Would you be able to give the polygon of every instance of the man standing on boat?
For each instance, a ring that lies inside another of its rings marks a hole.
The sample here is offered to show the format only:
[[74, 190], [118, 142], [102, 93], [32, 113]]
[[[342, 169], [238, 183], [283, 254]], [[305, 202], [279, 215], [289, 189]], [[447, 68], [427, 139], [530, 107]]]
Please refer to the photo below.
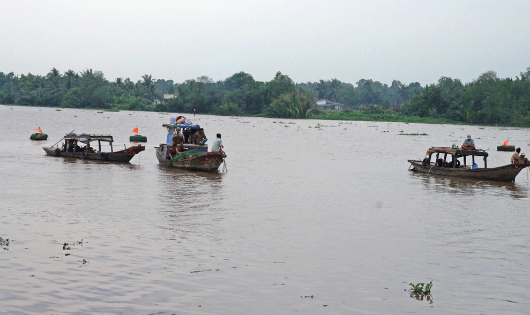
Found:
[[475, 150], [475, 145], [474, 141], [471, 137], [471, 135], [467, 135], [467, 137], [464, 141], [463, 146], [462, 144], [462, 149], [467, 150]]

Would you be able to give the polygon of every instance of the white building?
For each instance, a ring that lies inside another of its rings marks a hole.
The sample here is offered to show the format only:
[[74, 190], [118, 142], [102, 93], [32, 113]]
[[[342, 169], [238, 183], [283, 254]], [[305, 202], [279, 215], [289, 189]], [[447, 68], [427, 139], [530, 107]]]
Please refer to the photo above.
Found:
[[170, 99], [178, 97], [175, 95], [177, 94], [164, 94], [162, 99], [155, 99], [153, 103], [154, 105], [162, 103], [167, 104]]
[[322, 99], [317, 101], [317, 108], [321, 110], [341, 110], [343, 106], [342, 104], [332, 101], [326, 99]]

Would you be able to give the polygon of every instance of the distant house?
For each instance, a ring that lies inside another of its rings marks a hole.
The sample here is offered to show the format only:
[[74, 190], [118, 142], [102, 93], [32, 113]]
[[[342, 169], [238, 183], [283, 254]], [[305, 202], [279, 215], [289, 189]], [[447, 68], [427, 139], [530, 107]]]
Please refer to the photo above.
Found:
[[341, 110], [343, 106], [342, 104], [332, 101], [326, 99], [322, 99], [317, 101], [317, 108], [321, 110]]
[[154, 105], [163, 103], [164, 104], [168, 103], [169, 100], [173, 98], [175, 98], [178, 96], [175, 94], [164, 94], [162, 99], [155, 99], [153, 103]]

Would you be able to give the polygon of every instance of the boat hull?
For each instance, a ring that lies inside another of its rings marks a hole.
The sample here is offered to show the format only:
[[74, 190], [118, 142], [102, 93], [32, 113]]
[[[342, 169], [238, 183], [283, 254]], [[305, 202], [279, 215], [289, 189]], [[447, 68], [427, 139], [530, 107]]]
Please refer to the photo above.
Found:
[[479, 180], [499, 181], [506, 182], [513, 182], [521, 170], [529, 166], [530, 166], [530, 163], [524, 164], [510, 164], [494, 168], [486, 168], [472, 169], [461, 167], [458, 168], [442, 167], [435, 166], [434, 164], [422, 165], [422, 161], [416, 160], [407, 160], [411, 163], [412, 171], [443, 176], [449, 176]]
[[138, 145], [140, 146], [133, 146], [123, 150], [112, 152], [93, 153], [83, 152], [67, 152], [63, 151], [58, 148], [54, 147], [45, 147], [43, 148], [47, 155], [51, 156], [83, 159], [90, 160], [94, 160], [116, 162], [129, 162], [134, 156], [140, 152], [145, 150], [144, 146]]
[[207, 152], [204, 154], [196, 156], [192, 156], [175, 161], [168, 159], [167, 154], [167, 144], [163, 144], [159, 147], [155, 147], [156, 151], [156, 156], [160, 164], [181, 169], [200, 171], [208, 172], [212, 172], [217, 171], [221, 164], [224, 162], [225, 154], [220, 152]]

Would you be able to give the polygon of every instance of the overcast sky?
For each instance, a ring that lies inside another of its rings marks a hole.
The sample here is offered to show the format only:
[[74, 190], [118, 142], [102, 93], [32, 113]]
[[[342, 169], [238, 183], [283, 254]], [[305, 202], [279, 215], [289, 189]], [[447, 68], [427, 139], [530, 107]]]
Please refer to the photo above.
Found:
[[457, 78], [467, 83], [489, 70], [496, 71], [499, 77], [515, 77], [530, 66], [530, 0], [489, 1], [485, 0], [367, 1], [291, 1], [287, 0], [237, 1], [208, 0], [180, 1], [162, 0], [140, 1], [134, 0], [44, 1], [0, 0], [0, 71], [5, 73], [46, 75], [54, 67], [62, 72], [71, 69], [77, 72], [87, 69], [101, 70], [110, 81], [120, 77], [137, 81], [146, 73], [157, 79], [170, 79], [179, 82], [205, 75], [217, 82], [241, 71], [251, 74], [258, 81], [270, 81], [278, 70], [298, 83], [335, 79], [354, 84], [361, 79], [371, 79], [390, 84], [395, 79], [404, 83], [419, 82], [423, 85], [434, 83], [442, 76]]

